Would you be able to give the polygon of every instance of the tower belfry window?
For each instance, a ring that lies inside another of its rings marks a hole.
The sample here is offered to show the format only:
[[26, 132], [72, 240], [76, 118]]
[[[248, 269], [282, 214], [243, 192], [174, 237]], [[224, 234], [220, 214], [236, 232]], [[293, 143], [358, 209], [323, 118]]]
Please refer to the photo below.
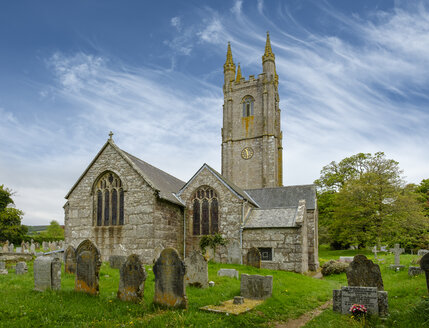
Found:
[[243, 117], [253, 116], [254, 114], [254, 101], [253, 97], [249, 96], [245, 96], [243, 100]]
[[121, 180], [117, 175], [112, 172], [107, 172], [98, 178], [98, 180], [94, 187], [94, 224], [99, 226], [124, 225], [124, 193]]

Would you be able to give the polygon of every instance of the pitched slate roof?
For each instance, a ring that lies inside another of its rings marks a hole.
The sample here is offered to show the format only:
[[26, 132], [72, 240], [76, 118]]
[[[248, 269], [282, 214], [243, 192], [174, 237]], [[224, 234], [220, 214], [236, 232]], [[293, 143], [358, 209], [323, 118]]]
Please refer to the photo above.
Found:
[[203, 169], [206, 168], [211, 172], [229, 189], [234, 193], [241, 198], [246, 200], [253, 205], [257, 207], [258, 207], [258, 205], [250, 195], [245, 191], [227, 179], [222, 175], [214, 169], [209, 166], [208, 164], [204, 163], [203, 165], [194, 175], [180, 190], [177, 195], [180, 197], [180, 195], [182, 192]]
[[245, 229], [260, 228], [283, 228], [296, 227], [296, 221], [298, 210], [298, 206], [292, 206], [284, 208], [262, 209], [253, 209], [249, 217], [244, 226]]
[[314, 210], [316, 207], [316, 189], [315, 185], [298, 185], [294, 186], [288, 186], [272, 188], [254, 189], [248, 189], [244, 191], [255, 200], [261, 209], [282, 208], [293, 206], [298, 206], [299, 201], [305, 199], [307, 209]]
[[182, 205], [184, 204], [173, 194], [178, 192], [185, 184], [185, 182], [180, 180], [169, 174], [132, 155], [122, 150], [125, 154], [141, 171], [144, 175], [144, 178], [148, 180], [153, 187], [159, 191], [159, 197], [174, 203]]

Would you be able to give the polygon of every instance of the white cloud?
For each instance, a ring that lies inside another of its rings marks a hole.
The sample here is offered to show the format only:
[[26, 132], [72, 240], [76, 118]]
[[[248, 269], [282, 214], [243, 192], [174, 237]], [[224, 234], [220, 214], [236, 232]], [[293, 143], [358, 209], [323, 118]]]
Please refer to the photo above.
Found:
[[174, 27], [180, 32], [182, 28], [181, 19], [181, 18], [177, 16], [170, 19], [172, 20], [170, 21], [172, 26]]

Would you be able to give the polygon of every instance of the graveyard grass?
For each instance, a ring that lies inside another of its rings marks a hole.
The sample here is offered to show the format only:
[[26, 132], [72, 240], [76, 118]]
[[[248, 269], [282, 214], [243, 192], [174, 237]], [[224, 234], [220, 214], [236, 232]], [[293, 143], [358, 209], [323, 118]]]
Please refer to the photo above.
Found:
[[[123, 302], [116, 298], [119, 281], [119, 270], [110, 268], [107, 263], [103, 263], [100, 273], [100, 295], [96, 297], [74, 292], [74, 275], [62, 273], [62, 290], [57, 292], [48, 291], [43, 293], [34, 291], [33, 266], [29, 263], [28, 274], [17, 276], [9, 264], [9, 275], [0, 276], [0, 327], [164, 327], [262, 327], [296, 318], [324, 303], [332, 297], [332, 290], [346, 284], [345, 274], [330, 276], [321, 280], [294, 273], [253, 268], [245, 266], [209, 263], [209, 279], [215, 282], [215, 287], [204, 289], [187, 286], [188, 310], [172, 310], [153, 305], [154, 287], [154, 276], [150, 266], [146, 266], [148, 277], [145, 284], [144, 301], [139, 304]], [[409, 278], [406, 270], [395, 272], [388, 268], [394, 261], [393, 255], [386, 255], [382, 253], [378, 256], [385, 259], [381, 267], [385, 288], [389, 293], [389, 304], [390, 316], [386, 319], [370, 318], [365, 324], [369, 327], [426, 327], [429, 322], [429, 306], [424, 275]], [[224, 277], [219, 277], [215, 274], [221, 268], [236, 268], [240, 273], [273, 275], [273, 296], [248, 313], [237, 316], [212, 313], [201, 311], [200, 307], [211, 304], [218, 304], [240, 294], [240, 280]], [[348, 316], [335, 313], [330, 308], [308, 323], [305, 327], [361, 327], [361, 323], [353, 320]], [[319, 255], [322, 262], [342, 256], [352, 256], [363, 251], [330, 251], [322, 247]], [[417, 256], [401, 254], [401, 264], [408, 266]], [[371, 252], [364, 252], [368, 257], [372, 259]]]

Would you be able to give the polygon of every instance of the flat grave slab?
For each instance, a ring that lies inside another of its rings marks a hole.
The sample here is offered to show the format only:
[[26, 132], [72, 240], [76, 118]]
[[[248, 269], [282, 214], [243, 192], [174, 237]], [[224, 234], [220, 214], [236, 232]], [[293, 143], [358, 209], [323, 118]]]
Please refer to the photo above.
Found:
[[233, 299], [225, 301], [220, 305], [208, 305], [200, 308], [200, 310], [219, 313], [237, 315], [247, 312], [251, 310], [265, 301], [263, 300], [248, 299], [244, 298], [244, 302], [240, 304], [235, 304]]

